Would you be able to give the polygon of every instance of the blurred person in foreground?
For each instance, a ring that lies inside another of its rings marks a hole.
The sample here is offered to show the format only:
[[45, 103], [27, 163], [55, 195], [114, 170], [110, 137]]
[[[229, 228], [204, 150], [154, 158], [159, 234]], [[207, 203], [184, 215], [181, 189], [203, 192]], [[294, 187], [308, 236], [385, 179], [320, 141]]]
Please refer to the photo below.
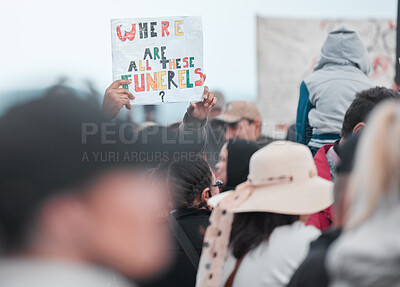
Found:
[[294, 274], [288, 286], [289, 287], [307, 287], [312, 286], [325, 287], [329, 287], [329, 277], [325, 265], [326, 255], [330, 246], [340, 236], [344, 223], [343, 221], [346, 216], [346, 210], [344, 202], [349, 186], [349, 181], [351, 177], [351, 172], [353, 167], [354, 157], [362, 132], [361, 131], [352, 136], [340, 147], [339, 152], [341, 157], [341, 161], [337, 168], [336, 179], [334, 185], [334, 201], [336, 220], [333, 228], [321, 234], [321, 236], [310, 244], [310, 250], [306, 258]]
[[[318, 171], [318, 175], [328, 180], [335, 181], [336, 177], [336, 169], [341, 160], [339, 151], [341, 146], [346, 142], [348, 138], [362, 130], [366, 124], [368, 117], [373, 109], [380, 103], [386, 100], [400, 100], [400, 93], [391, 89], [388, 89], [384, 87], [375, 87], [358, 93], [346, 112], [341, 131], [341, 139], [336, 141], [334, 144], [328, 144], [321, 147], [314, 156], [314, 160]], [[333, 206], [310, 216], [307, 224], [312, 225], [323, 231], [329, 229], [335, 221]]]
[[347, 110], [354, 99], [357, 92], [374, 87], [372, 83], [367, 77], [372, 68], [372, 64], [367, 49], [358, 33], [350, 28], [342, 27], [330, 32], [327, 37], [321, 49], [321, 55], [312, 73], [301, 83], [296, 122], [296, 136], [297, 142], [308, 145], [314, 155], [320, 147], [326, 144], [333, 143], [339, 139], [344, 117]]
[[205, 231], [209, 223], [209, 217], [211, 213], [211, 209], [206, 200], [219, 193], [218, 185], [209, 165], [202, 157], [198, 157], [190, 160], [183, 159], [162, 165], [159, 168], [163, 169], [167, 175], [167, 179], [173, 187], [174, 192], [170, 196], [175, 203], [170, 218], [170, 226], [173, 233], [174, 243], [171, 248], [167, 253], [171, 253], [175, 256], [168, 271], [161, 275], [141, 284], [142, 287], [160, 287], [165, 286], [186, 287], [195, 286], [196, 275], [203, 244], [203, 239]]
[[54, 89], [42, 98], [11, 109], [0, 120], [0, 249], [0, 286], [15, 287], [27, 286], [34, 287], [56, 286], [60, 287], [83, 286], [88, 287], [131, 286], [127, 281], [117, 273], [136, 278], [150, 276], [162, 269], [169, 258], [168, 254], [159, 252], [159, 248], [166, 249], [170, 241], [167, 221], [159, 215], [168, 208], [168, 201], [165, 195], [165, 182], [161, 176], [152, 177], [147, 170], [149, 161], [134, 157], [146, 147], [121, 144], [116, 136], [112, 142], [105, 143], [104, 134], [87, 132], [85, 125], [100, 129], [105, 119], [99, 110], [79, 99], [67, 89]]
[[307, 254], [310, 242], [319, 236], [320, 231], [312, 226], [306, 226], [304, 222], [309, 214], [323, 209], [333, 203], [332, 183], [317, 176], [316, 169], [310, 150], [303, 145], [282, 141], [277, 141], [257, 151], [251, 156], [248, 180], [240, 185], [217, 205], [210, 218], [211, 223], [206, 232], [196, 287], [208, 286], [212, 287], [223, 286], [227, 287], [246, 286], [286, 286], [295, 270]]
[[331, 247], [328, 252], [326, 265], [331, 279], [331, 286], [358, 286], [362, 287], [383, 286], [400, 286], [400, 219], [400, 104], [396, 102], [387, 102], [379, 106], [373, 113], [361, 137], [355, 160], [355, 164], [348, 192], [344, 203], [348, 211], [344, 220], [344, 227], [341, 236]]

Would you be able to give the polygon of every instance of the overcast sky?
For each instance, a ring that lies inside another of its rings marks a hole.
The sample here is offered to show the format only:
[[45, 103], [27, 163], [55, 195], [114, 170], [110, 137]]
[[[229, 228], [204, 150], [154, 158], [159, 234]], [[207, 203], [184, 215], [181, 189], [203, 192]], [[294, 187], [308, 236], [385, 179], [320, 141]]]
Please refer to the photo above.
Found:
[[255, 100], [257, 88], [256, 63], [256, 15], [279, 17], [304, 18], [397, 18], [397, 0], [249, 0], [242, 1], [232, 0], [204, 0], [200, 1], [184, 0], [130, 0], [96, 1], [74, 0], [65, 1], [43, 0], [0, 0], [0, 33], [1, 37], [0, 54], [0, 102], [2, 99], [1, 92], [17, 89], [24, 89], [42, 87], [54, 83], [58, 77], [65, 75], [72, 79], [72, 84], [79, 87], [81, 79], [91, 79], [98, 90], [103, 91], [112, 81], [111, 68], [110, 18], [131, 18], [165, 16], [201, 15], [203, 20], [204, 46], [204, 69], [207, 75], [207, 83], [211, 88], [223, 91], [228, 98], [244, 97]]

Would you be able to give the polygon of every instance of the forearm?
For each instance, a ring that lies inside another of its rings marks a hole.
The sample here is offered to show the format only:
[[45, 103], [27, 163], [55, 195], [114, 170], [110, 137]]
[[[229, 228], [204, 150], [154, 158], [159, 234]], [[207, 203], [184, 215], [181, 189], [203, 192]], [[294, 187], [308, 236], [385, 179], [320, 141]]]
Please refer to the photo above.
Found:
[[192, 117], [186, 112], [180, 127], [179, 125], [178, 138], [178, 143], [184, 144], [193, 145], [192, 151], [201, 152], [204, 148], [206, 141], [207, 136], [206, 129], [207, 119], [201, 120]]

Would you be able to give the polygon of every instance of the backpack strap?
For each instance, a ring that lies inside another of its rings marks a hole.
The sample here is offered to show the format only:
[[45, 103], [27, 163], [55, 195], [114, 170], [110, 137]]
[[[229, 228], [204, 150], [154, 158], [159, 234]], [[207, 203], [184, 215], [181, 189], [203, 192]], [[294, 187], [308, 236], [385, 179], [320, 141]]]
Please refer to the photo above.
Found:
[[187, 256], [191, 262], [196, 271], [197, 271], [200, 258], [198, 254], [190, 241], [182, 228], [179, 223], [173, 215], [172, 215], [168, 217], [170, 228], [175, 237]]

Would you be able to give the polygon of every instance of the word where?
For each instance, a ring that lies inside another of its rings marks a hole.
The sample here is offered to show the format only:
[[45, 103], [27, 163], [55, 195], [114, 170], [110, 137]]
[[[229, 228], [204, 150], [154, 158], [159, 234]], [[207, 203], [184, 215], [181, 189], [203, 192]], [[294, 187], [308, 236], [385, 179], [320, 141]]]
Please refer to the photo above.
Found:
[[[139, 39], [146, 39], [150, 37], [155, 38], [153, 37], [158, 37], [161, 32], [161, 37], [166, 37], [170, 35], [169, 26], [170, 28], [170, 21], [162, 21], [160, 22], [154, 21], [149, 23], [145, 22], [140, 22], [136, 24], [131, 24], [131, 31], [122, 31], [122, 25], [118, 25], [116, 28], [116, 32], [119, 39], [124, 43], [127, 39], [132, 42], [135, 38], [138, 30], [139, 34]], [[180, 36], [184, 35], [183, 29], [182, 24], [183, 26], [183, 21], [174, 21], [174, 36]]]

